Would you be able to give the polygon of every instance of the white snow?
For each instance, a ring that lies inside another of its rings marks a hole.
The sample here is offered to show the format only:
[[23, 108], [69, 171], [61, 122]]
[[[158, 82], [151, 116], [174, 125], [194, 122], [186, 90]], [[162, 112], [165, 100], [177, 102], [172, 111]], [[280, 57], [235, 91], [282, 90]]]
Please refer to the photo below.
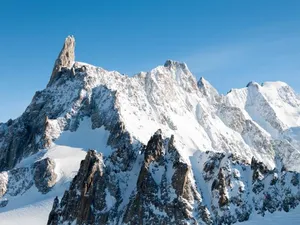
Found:
[[201, 193], [201, 196], [203, 200], [204, 205], [207, 206], [208, 209], [211, 210], [211, 200], [212, 198], [209, 189], [210, 188], [208, 183], [206, 182], [205, 181], [203, 177], [203, 165], [207, 158], [203, 157], [205, 155], [201, 155], [201, 152], [199, 151], [195, 153], [194, 156], [190, 157], [190, 159], [192, 166], [194, 177], [195, 180], [197, 184], [197, 187], [201, 187], [201, 191], [199, 188], [198, 192]]
[[55, 145], [47, 151], [43, 158], [48, 157], [54, 160], [55, 164], [56, 164], [55, 168], [55, 172], [58, 176], [56, 181], [65, 180], [62, 182], [70, 181], [76, 175], [80, 165], [81, 160], [85, 159], [86, 153], [83, 149], [64, 146]]
[[85, 118], [80, 122], [80, 124], [78, 128], [75, 132], [67, 131], [62, 132], [58, 139], [55, 142], [57, 145], [68, 146], [75, 148], [81, 148], [87, 150], [88, 150], [92, 149], [102, 153], [105, 157], [111, 153], [111, 148], [107, 145], [107, 141], [110, 133], [102, 127], [96, 129], [92, 129], [92, 126], [91, 119], [87, 117], [83, 117]]
[[36, 201], [32, 204], [17, 208], [17, 207], [9, 211], [4, 212], [0, 213], [0, 224], [3, 225], [16, 225], [20, 224], [25, 225], [35, 225], [46, 224], [49, 216], [49, 211], [50, 213], [53, 203], [53, 197], [47, 199], [39, 201]]

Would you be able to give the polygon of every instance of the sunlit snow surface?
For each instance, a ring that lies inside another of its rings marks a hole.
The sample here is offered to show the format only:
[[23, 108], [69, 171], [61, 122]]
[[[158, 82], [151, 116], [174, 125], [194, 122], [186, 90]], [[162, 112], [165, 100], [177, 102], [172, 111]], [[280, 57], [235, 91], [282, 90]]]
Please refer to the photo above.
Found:
[[41, 200], [37, 200], [34, 196], [30, 196], [37, 201], [33, 202], [35, 203], [20, 207], [16, 207], [15, 209], [8, 211], [0, 213], [0, 224], [3, 225], [41, 225], [46, 224], [48, 219], [49, 213], [51, 210], [53, 203], [53, 197], [52, 196], [46, 199]]
[[109, 132], [104, 129], [103, 127], [95, 129], [92, 129], [92, 126], [91, 119], [86, 117], [80, 123], [80, 124], [76, 132], [67, 131], [63, 132], [60, 136], [55, 142], [57, 145], [68, 146], [77, 148], [81, 148], [87, 150], [91, 149], [96, 150], [100, 152], [105, 155], [109, 155], [111, 152], [111, 150], [109, 146], [107, 146], [107, 141], [109, 136]]

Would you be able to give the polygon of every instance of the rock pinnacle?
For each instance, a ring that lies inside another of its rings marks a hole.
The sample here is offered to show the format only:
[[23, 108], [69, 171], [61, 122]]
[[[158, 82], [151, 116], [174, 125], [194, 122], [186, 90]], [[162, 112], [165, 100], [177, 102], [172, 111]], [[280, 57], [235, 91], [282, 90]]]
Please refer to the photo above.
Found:
[[49, 83], [50, 85], [55, 80], [58, 73], [62, 71], [63, 68], [68, 69], [69, 69], [73, 66], [75, 59], [75, 38], [72, 36], [68, 36], [65, 40], [63, 47], [58, 57], [55, 62], [51, 77]]

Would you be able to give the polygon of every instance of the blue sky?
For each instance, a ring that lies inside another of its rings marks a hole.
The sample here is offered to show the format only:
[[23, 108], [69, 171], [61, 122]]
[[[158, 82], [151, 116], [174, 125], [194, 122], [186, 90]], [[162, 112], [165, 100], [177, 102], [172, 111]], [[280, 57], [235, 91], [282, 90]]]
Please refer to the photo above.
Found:
[[1, 29], [0, 42], [0, 122], [19, 116], [30, 102], [35, 92], [44, 88], [49, 80], [54, 62], [62, 46], [65, 37], [70, 34], [74, 35], [77, 43], [76, 54], [76, 60], [100, 66], [109, 70], [115, 70], [131, 75], [141, 71], [146, 71], [164, 63], [166, 59], [185, 61], [197, 78], [203, 76], [215, 86], [222, 94], [233, 88], [245, 87], [248, 82], [253, 80], [259, 82], [281, 80], [287, 82], [300, 94], [300, 1], [296, 0], [283, 1], [271, 0], [260, 1], [256, 0], [182, 1], [147, 1], [143, 0], [115, 1], [16, 1], [0, 1], [0, 25]]

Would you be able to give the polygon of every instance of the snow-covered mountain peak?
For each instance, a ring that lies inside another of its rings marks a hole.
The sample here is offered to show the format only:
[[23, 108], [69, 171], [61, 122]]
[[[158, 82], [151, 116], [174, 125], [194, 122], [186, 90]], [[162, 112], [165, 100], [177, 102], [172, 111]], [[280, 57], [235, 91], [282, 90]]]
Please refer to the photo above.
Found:
[[159, 66], [153, 69], [149, 72], [147, 74], [147, 80], [151, 80], [157, 84], [162, 83], [164, 83], [163, 87], [164, 86], [170, 86], [177, 85], [183, 88], [185, 91], [190, 92], [195, 92], [197, 88], [196, 81], [196, 79], [188, 68], [186, 64], [185, 63], [169, 60], [167, 60], [164, 65], [165, 66]]
[[[300, 111], [300, 101], [299, 97], [292, 88], [285, 83], [276, 81], [278, 82], [266, 82], [261, 85], [255, 82], [250, 82], [246, 88], [239, 89], [235, 89], [226, 95], [227, 99], [231, 105], [241, 108], [245, 108], [255, 121], [259, 122], [265, 121], [269, 121], [272, 125], [271, 126], [280, 132], [291, 127], [295, 127], [300, 125], [300, 119], [299, 121]], [[272, 122], [269, 120], [277, 120]], [[267, 130], [272, 133], [270, 129]], [[258, 116], [264, 114], [264, 116]]]
[[[203, 77], [197, 81], [185, 63], [167, 60], [165, 64], [146, 72], [142, 72], [132, 77], [81, 62], [75, 62], [75, 37], [68, 37], [56, 61], [51, 79], [46, 89], [36, 92], [31, 103], [21, 117], [16, 120], [0, 125], [0, 182], [0, 214], [17, 205], [18, 198], [25, 199], [23, 204], [30, 204], [27, 193], [32, 193], [36, 196], [46, 193], [51, 197], [62, 194], [72, 179], [72, 183], [61, 202], [56, 198], [50, 218], [51, 224], [58, 224], [78, 218], [77, 223], [92, 224], [96, 221], [85, 221], [93, 218], [103, 224], [121, 224], [123, 219], [126, 224], [174, 224], [220, 224], [226, 221], [230, 223], [247, 220], [253, 211], [262, 212], [276, 210], [289, 210], [299, 204], [300, 175], [291, 171], [300, 171], [300, 102], [299, 98], [289, 86], [281, 82], [267, 82], [261, 85], [252, 81], [243, 89], [234, 89], [224, 97]], [[283, 196], [273, 203], [264, 193], [274, 196]], [[80, 164], [86, 153], [91, 148], [85, 160]], [[41, 183], [40, 177], [48, 177]], [[79, 173], [73, 178], [80, 166]], [[294, 186], [289, 190], [291, 181]]]

